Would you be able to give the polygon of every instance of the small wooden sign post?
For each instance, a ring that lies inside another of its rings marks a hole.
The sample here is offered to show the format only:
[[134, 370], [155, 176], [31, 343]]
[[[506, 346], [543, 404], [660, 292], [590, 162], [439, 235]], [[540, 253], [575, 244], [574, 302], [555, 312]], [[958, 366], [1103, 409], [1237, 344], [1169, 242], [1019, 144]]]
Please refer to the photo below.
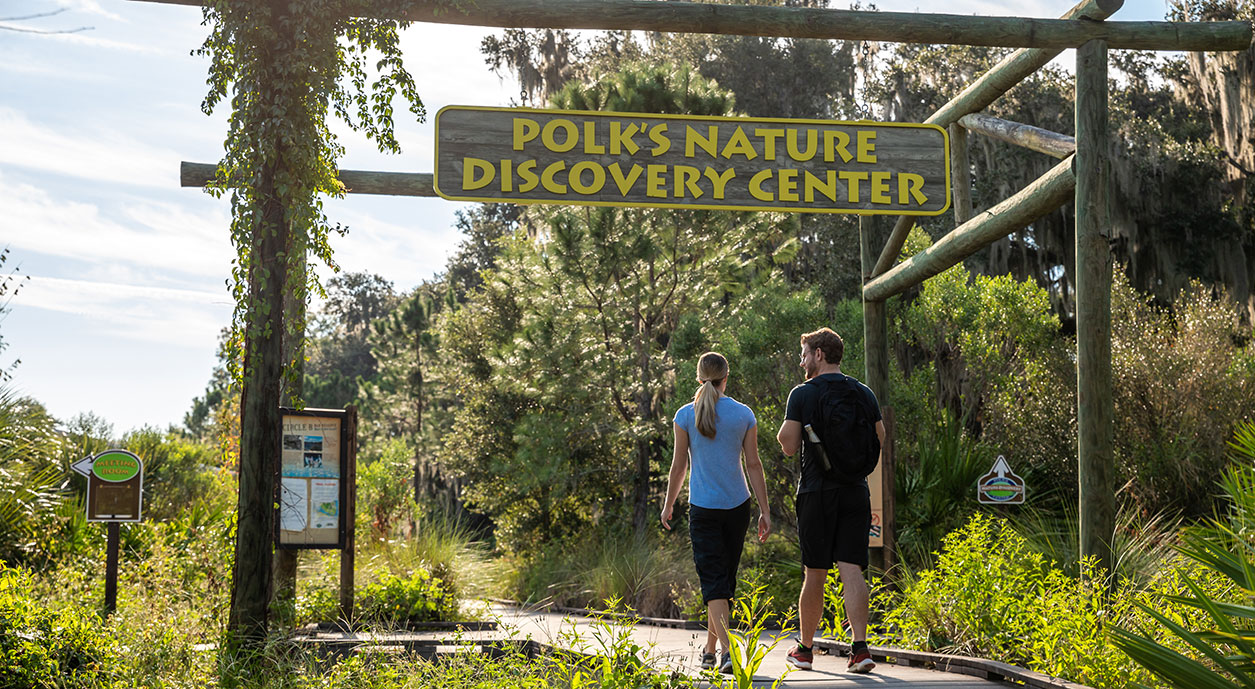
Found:
[[138, 456], [126, 450], [110, 449], [93, 456], [86, 457], [70, 466], [73, 470], [87, 477], [86, 520], [107, 523], [107, 542], [104, 615], [108, 617], [116, 608], [118, 562], [119, 558], [120, 522], [137, 522], [142, 520], [143, 462]]

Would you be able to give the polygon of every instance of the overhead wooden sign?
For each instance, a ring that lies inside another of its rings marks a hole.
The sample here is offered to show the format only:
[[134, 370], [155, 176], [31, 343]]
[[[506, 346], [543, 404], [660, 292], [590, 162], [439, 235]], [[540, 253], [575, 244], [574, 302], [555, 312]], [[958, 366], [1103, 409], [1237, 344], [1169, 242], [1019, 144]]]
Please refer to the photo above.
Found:
[[738, 118], [450, 106], [437, 113], [435, 191], [443, 198], [466, 201], [906, 215], [940, 215], [950, 206], [947, 132], [936, 125], [789, 119]]

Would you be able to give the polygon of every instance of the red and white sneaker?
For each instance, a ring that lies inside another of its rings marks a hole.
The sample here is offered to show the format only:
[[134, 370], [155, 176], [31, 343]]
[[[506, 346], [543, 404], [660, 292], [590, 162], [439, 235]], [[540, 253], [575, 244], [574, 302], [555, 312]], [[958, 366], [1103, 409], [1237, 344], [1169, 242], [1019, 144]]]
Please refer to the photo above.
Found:
[[868, 652], [864, 651], [850, 657], [848, 667], [848, 671], [855, 673], [864, 674], [868, 673], [877, 666]]
[[797, 669], [806, 670], [811, 670], [813, 667], [813, 650], [804, 650], [799, 646], [795, 646], [787, 655], [786, 660], [788, 664]]

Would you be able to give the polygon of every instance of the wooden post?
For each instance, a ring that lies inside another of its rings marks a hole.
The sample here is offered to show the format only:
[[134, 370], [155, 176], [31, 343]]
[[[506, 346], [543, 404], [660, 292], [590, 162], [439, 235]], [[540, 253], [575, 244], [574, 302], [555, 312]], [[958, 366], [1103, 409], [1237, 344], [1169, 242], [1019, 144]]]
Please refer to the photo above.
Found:
[[892, 404], [882, 404], [882, 415], [886, 433], [886, 437], [881, 449], [883, 494], [882, 522], [885, 546], [884, 566], [886, 572], [892, 571], [896, 562], [896, 418]]
[[930, 247], [863, 285], [864, 299], [871, 301], [881, 301], [901, 292], [946, 269], [993, 241], [1028, 224], [1072, 199], [1075, 185], [1071, 158], [1060, 163], [1020, 192], [979, 214], [946, 235]]
[[952, 203], [956, 227], [960, 226], [971, 218], [973, 209], [971, 195], [971, 171], [968, 153], [968, 141], [967, 130], [962, 126], [953, 122], [949, 127], [952, 199]]
[[959, 123], [967, 130], [1062, 159], [1074, 154], [1076, 148], [1075, 139], [1069, 136], [1053, 132], [1033, 126], [980, 114], [968, 114], [959, 119]]
[[345, 481], [345, 504], [341, 506], [342, 518], [341, 526], [344, 530], [343, 545], [341, 552], [340, 571], [340, 615], [346, 626], [353, 620], [354, 605], [356, 485], [356, 463], [358, 423], [357, 408], [351, 405], [346, 408], [347, 441], [344, 450], [344, 462], [341, 480]]
[[1077, 142], [1075, 206], [1076, 220], [1076, 288], [1078, 461], [1080, 556], [1094, 556], [1108, 573], [1113, 572], [1114, 561], [1112, 545], [1115, 523], [1115, 501], [1113, 481], [1113, 404], [1111, 374], [1111, 305], [1112, 260], [1110, 250], [1108, 147], [1108, 91], [1107, 44], [1095, 39], [1077, 49], [1075, 121]]
[[[925, 123], [947, 126], [959, 120], [962, 116], [982, 110], [1020, 82], [1059, 55], [1063, 51], [1056, 49], [1029, 48], [1018, 50], [1005, 58], [930, 116]], [[871, 274], [878, 277], [893, 267], [915, 220], [910, 216], [902, 216], [898, 220]], [[1086, 19], [1100, 21], [1110, 16], [1122, 6], [1123, 0], [1082, 0], [1063, 15], [1063, 19]]]
[[[888, 390], [888, 345], [885, 301], [864, 301], [864, 334], [865, 384], [872, 390], [883, 409], [889, 403]], [[894, 538], [891, 530], [894, 492], [892, 469], [885, 465], [888, 461], [882, 453], [883, 462], [878, 472], [881, 483], [881, 522], [884, 546], [879, 553], [873, 553], [876, 560], [875, 564], [884, 571], [891, 567], [894, 561]], [[859, 221], [861, 254], [861, 266], [865, 276], [874, 265], [879, 238], [877, 217], [860, 215]]]
[[120, 527], [119, 522], [107, 522], [107, 539], [105, 585], [104, 617], [109, 617], [116, 609], [119, 552], [120, 542]]

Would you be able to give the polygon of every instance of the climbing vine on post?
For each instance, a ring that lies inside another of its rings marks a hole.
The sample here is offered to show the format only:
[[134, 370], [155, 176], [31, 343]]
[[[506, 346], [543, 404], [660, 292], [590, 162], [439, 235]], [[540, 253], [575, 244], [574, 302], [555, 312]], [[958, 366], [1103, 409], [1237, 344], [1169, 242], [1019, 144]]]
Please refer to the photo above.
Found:
[[196, 54], [209, 57], [208, 92], [201, 109], [208, 114], [227, 101], [231, 109], [224, 155], [209, 191], [216, 196], [229, 195], [232, 207], [231, 237], [237, 252], [230, 283], [234, 299], [234, 381], [242, 387], [238, 519], [229, 630], [238, 642], [260, 642], [267, 631], [273, 524], [272, 466], [278, 445], [280, 393], [283, 376], [299, 376], [301, 362], [285, 358], [283, 352], [303, 352], [304, 308], [285, 313], [284, 302], [306, 305], [311, 290], [322, 291], [314, 271], [302, 269], [308, 256], [336, 269], [329, 237], [346, 229], [331, 225], [322, 209], [323, 196], [343, 196], [345, 189], [337, 180], [337, 162], [345, 150], [327, 122], [330, 113], [374, 141], [382, 152], [400, 152], [394, 133], [393, 100], [400, 94], [419, 122], [426, 116], [412, 77], [403, 66], [398, 39], [405, 22], [354, 16], [369, 13], [376, 17], [402, 16], [410, 1], [286, 0], [209, 0], [204, 7], [204, 23], [211, 32]]

